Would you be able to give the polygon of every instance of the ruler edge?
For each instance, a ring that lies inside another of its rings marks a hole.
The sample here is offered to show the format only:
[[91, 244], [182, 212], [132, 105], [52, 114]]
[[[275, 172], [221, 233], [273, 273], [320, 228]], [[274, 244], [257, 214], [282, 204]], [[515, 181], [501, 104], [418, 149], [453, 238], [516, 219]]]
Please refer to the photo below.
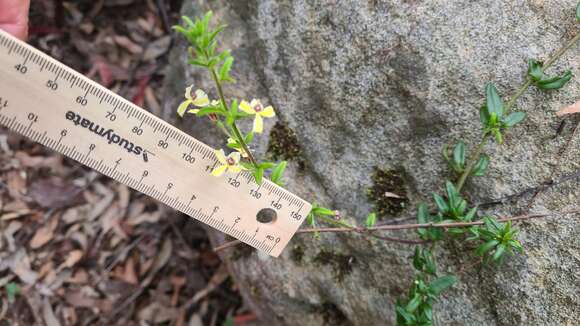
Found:
[[[219, 162], [216, 157], [215, 153], [215, 149], [178, 128], [169, 122], [159, 117], [147, 110], [135, 104], [118, 94], [56, 59], [46, 53], [0, 29], [0, 38], [6, 38], [8, 47], [19, 46], [32, 53], [40, 58], [61, 66], [74, 76], [83, 80], [99, 91], [109, 94], [114, 98], [128, 106], [134, 110], [140, 112], [158, 123], [165, 124], [179, 135], [183, 137], [189, 138], [203, 148], [212, 153], [211, 157], [215, 162]], [[58, 151], [4, 125], [7, 129], [31, 140], [61, 155], [69, 158], [84, 166], [151, 198], [187, 216], [224, 234], [231, 236], [244, 243], [275, 258], [282, 253], [306, 219], [306, 215], [311, 211], [312, 204], [286, 189], [276, 184], [268, 179], [264, 178], [261, 185], [257, 184], [252, 174], [248, 171], [244, 170], [242, 174], [251, 179], [251, 183], [261, 187], [265, 181], [269, 186], [276, 188], [293, 197], [299, 202], [303, 203], [301, 210], [306, 206], [307, 210], [304, 214], [304, 218], [299, 222], [282, 249], [277, 252], [277, 254], [273, 254], [257, 247], [227, 232], [223, 231], [212, 225], [194, 217], [187, 213], [161, 200], [130, 186], [125, 183], [120, 181], [113, 177], [103, 173], [88, 165]], [[278, 230], [284, 231], [282, 228]]]

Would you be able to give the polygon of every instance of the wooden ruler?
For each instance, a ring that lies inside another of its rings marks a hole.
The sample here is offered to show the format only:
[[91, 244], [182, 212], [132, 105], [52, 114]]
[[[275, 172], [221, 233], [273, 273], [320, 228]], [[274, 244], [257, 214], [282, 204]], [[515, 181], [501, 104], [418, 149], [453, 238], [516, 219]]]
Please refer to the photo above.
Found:
[[[158, 200], [165, 204], [275, 257], [279, 255], [310, 211], [312, 205], [267, 180], [257, 186], [252, 175], [246, 171], [214, 177], [209, 174], [219, 164], [212, 148], [179, 130], [36, 49], [0, 30], [0, 124], [8, 128]], [[271, 222], [258, 222], [257, 215], [275, 216]]]

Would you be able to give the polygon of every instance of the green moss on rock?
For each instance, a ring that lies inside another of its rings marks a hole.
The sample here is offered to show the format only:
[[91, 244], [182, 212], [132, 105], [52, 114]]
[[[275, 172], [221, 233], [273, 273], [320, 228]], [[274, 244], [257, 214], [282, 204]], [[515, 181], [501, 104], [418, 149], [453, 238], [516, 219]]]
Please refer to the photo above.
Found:
[[331, 265], [336, 275], [336, 280], [341, 281], [352, 271], [353, 265], [355, 262], [355, 257], [348, 255], [338, 253], [323, 249], [314, 257], [313, 262], [317, 264], [324, 265]]
[[272, 129], [270, 133], [270, 137], [267, 151], [274, 160], [292, 160], [298, 163], [302, 170], [304, 167], [304, 162], [302, 149], [298, 142], [298, 140], [294, 131], [284, 124], [278, 121]]

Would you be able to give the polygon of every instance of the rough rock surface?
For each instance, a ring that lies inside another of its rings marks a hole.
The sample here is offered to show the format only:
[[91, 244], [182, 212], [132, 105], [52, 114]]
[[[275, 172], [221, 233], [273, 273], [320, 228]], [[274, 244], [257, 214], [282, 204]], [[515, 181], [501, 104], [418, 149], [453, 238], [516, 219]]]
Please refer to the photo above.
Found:
[[[224, 45], [233, 50], [238, 85], [227, 87], [227, 94], [240, 98], [258, 97], [274, 105], [281, 121], [295, 131], [304, 156], [305, 169], [293, 162], [289, 188], [303, 197], [337, 209], [361, 222], [374, 205], [367, 198], [367, 189], [373, 186], [375, 166], [400, 178], [409, 204], [384, 221], [413, 215], [417, 202], [440, 190], [449, 173], [439, 154], [442, 146], [462, 138], [472, 145], [480, 138], [478, 112], [485, 83], [492, 80], [506, 98], [523, 82], [527, 57], [544, 59], [579, 31], [573, 17], [576, 0], [336, 1], [255, 0], [251, 1], [212, 1], [210, 5], [218, 17], [229, 24]], [[410, 246], [371, 240], [355, 235], [323, 235], [319, 241], [307, 235], [297, 235], [279, 260], [239, 248], [227, 254], [230, 266], [247, 300], [254, 306], [265, 324], [300, 325], [394, 325], [393, 301], [404, 293], [413, 276]], [[527, 251], [495, 269], [471, 269], [461, 275], [460, 282], [438, 302], [436, 317], [440, 325], [573, 325], [580, 321], [580, 219], [559, 217], [522, 223], [520, 238]], [[466, 186], [473, 202], [482, 202], [514, 193], [578, 170], [579, 138], [571, 133], [579, 119], [555, 117], [555, 111], [578, 100], [580, 81], [577, 77], [564, 90], [548, 93], [531, 90], [518, 101], [516, 109], [528, 113], [528, 118], [510, 133], [501, 149], [490, 144], [487, 151], [493, 156], [489, 178], [476, 178]], [[172, 119], [184, 86], [191, 82], [210, 88], [206, 73], [186, 67], [183, 41], [173, 52], [173, 66], [168, 70], [165, 118]], [[580, 189], [576, 179], [538, 194], [528, 210], [532, 212], [554, 211], [578, 207]], [[450, 241], [439, 249], [438, 263], [443, 272], [457, 272], [468, 260], [470, 249]], [[181, 125], [193, 135], [220, 147], [220, 138], [205, 122], [188, 118]], [[526, 213], [530, 195], [487, 209], [492, 214]], [[575, 46], [551, 71], [572, 67], [575, 75], [580, 75], [578, 70], [579, 46]], [[199, 15], [209, 8], [200, 1], [185, 1], [184, 14]], [[268, 145], [264, 140], [255, 150], [263, 155]], [[412, 231], [396, 235], [414, 237]]]

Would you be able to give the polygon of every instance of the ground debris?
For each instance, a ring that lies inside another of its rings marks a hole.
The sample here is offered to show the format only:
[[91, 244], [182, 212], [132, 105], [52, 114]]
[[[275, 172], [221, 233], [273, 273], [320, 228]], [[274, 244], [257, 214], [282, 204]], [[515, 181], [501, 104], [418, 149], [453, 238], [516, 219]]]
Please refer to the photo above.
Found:
[[[26, 139], [0, 128], [0, 319], [10, 325], [135, 325], [161, 322], [178, 325], [193, 325], [222, 324], [229, 315], [244, 316], [252, 313], [242, 306], [240, 296], [230, 281], [225, 267], [211, 249], [206, 233], [199, 224], [157, 202]], [[172, 39], [170, 32], [160, 18], [158, 6], [163, 5], [172, 23], [178, 23], [178, 2], [124, 0], [120, 1], [43, 1], [32, 1], [30, 43], [52, 56], [127, 98], [148, 106], [155, 113], [160, 113], [161, 85]], [[196, 302], [182, 309], [194, 297]]]

